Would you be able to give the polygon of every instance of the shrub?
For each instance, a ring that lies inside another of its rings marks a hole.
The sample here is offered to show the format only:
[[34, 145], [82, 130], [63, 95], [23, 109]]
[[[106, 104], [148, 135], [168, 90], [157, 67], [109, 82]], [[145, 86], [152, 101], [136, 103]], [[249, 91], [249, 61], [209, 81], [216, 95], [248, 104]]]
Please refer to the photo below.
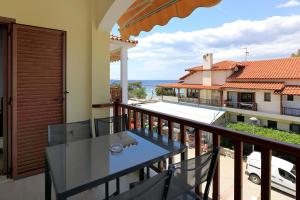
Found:
[[[272, 129], [259, 126], [255, 126], [254, 129], [254, 134], [262, 136], [284, 142], [293, 144], [300, 145], [300, 135], [296, 133]], [[253, 126], [251, 124], [243, 123], [228, 123], [226, 126], [227, 128], [238, 131], [246, 132], [252, 134], [253, 130]]]

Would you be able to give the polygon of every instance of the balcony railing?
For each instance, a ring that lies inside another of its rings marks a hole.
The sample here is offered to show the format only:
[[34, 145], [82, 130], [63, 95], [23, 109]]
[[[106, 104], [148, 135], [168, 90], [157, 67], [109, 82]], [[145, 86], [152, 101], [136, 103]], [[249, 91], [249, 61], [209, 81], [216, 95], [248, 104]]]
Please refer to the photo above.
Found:
[[[180, 141], [184, 144], [186, 144], [185, 129], [187, 127], [192, 127], [195, 131], [195, 156], [201, 155], [201, 144], [202, 130], [211, 133], [213, 137], [213, 147], [219, 147], [221, 138], [222, 137], [230, 138], [234, 143], [234, 200], [241, 200], [243, 197], [243, 167], [242, 163], [243, 159], [243, 147], [244, 143], [256, 145], [261, 151], [261, 200], [271, 200], [271, 161], [272, 151], [275, 151], [284, 153], [295, 158], [296, 173], [300, 171], [300, 146], [289, 144], [258, 136], [235, 131], [220, 127], [174, 116], [141, 108], [136, 106], [127, 105], [115, 103], [114, 106], [114, 115], [124, 114], [127, 113], [129, 117], [128, 121], [129, 125], [133, 124], [133, 128], [146, 128], [146, 121], [148, 121], [148, 129], [153, 131], [154, 119], [155, 117], [158, 125], [157, 130], [158, 134], [162, 134], [162, 122], [167, 120], [168, 128], [168, 136], [170, 139], [174, 139], [173, 134], [173, 129], [174, 123], [180, 124]], [[220, 199], [220, 164], [219, 162], [213, 181], [212, 199], [216, 200]], [[300, 178], [296, 178], [296, 199], [300, 200]], [[196, 193], [200, 194], [202, 189], [198, 186], [196, 189]], [[186, 159], [186, 154], [181, 154], [181, 158], [182, 160]], [[172, 163], [173, 159], [169, 158], [169, 163]]]
[[257, 103], [253, 102], [237, 102], [229, 101], [225, 101], [225, 103], [226, 107], [235, 108], [247, 110], [250, 110], [257, 111]]
[[300, 117], [300, 109], [296, 108], [282, 107], [282, 114], [285, 115], [295, 116]]
[[199, 104], [213, 106], [221, 106], [221, 101], [217, 99], [208, 99], [200, 98], [184, 97], [180, 97], [179, 100], [179, 102], [190, 103]]

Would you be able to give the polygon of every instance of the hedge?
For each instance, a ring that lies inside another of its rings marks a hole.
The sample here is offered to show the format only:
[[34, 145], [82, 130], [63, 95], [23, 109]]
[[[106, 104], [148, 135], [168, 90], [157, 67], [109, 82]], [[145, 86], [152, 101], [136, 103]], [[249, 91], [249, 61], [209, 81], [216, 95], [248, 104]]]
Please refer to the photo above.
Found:
[[[285, 131], [277, 130], [272, 129], [259, 126], [255, 126], [254, 129], [254, 134], [270, 138], [280, 141], [298, 145], [300, 145], [300, 134], [289, 132]], [[238, 131], [246, 132], [252, 134], [253, 130], [253, 125], [239, 122], [240, 123], [228, 123], [226, 126], [227, 128]]]

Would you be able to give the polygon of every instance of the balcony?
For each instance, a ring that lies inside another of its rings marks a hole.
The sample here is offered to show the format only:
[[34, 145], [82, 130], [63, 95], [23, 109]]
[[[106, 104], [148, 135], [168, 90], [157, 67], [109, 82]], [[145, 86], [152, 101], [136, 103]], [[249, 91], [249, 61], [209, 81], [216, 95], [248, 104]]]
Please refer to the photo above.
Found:
[[[221, 105], [221, 101], [218, 99], [207, 99], [195, 97], [179, 97], [178, 100], [179, 103], [189, 103], [193, 104], [202, 105], [215, 106], [220, 107]], [[166, 98], [169, 99], [171, 98]], [[163, 99], [165, 99], [164, 97]]]
[[248, 110], [257, 111], [257, 103], [253, 102], [239, 102], [229, 101], [225, 101], [225, 106], [230, 108], [234, 108]]
[[300, 117], [300, 109], [296, 108], [282, 107], [282, 114], [285, 115]]
[[[212, 144], [208, 145], [210, 147], [221, 147], [221, 139], [226, 138], [232, 140], [234, 149], [232, 157], [234, 158], [232, 167], [224, 173], [229, 174], [232, 168], [233, 173], [231, 180], [233, 181], [233, 189], [232, 193], [235, 200], [246, 199], [244, 193], [251, 193], [251, 189], [243, 186], [245, 183], [245, 176], [243, 179], [244, 170], [243, 157], [244, 155], [243, 150], [245, 144], [255, 145], [255, 148], [261, 150], [261, 170], [260, 199], [266, 200], [271, 198], [271, 164], [272, 152], [279, 152], [289, 157], [295, 158], [296, 171], [300, 171], [300, 146], [289, 144], [258, 136], [234, 131], [220, 127], [201, 123], [186, 119], [165, 114], [134, 106], [122, 104], [114, 104], [114, 111], [115, 115], [128, 113], [129, 121], [128, 123], [133, 124], [133, 128], [144, 128], [148, 127], [149, 130], [153, 130], [154, 126], [157, 130], [158, 134], [163, 134], [163, 124], [167, 124], [168, 128], [167, 133], [168, 137], [174, 140], [178, 138], [181, 143], [188, 144], [188, 137], [186, 137], [186, 128], [190, 127], [194, 129], [194, 149], [192, 149], [194, 156], [201, 155], [203, 151], [203, 132], [212, 135]], [[223, 169], [225, 164], [222, 160], [218, 165], [216, 173], [213, 181], [211, 195], [212, 199], [223, 199], [221, 193], [220, 184], [225, 184], [228, 188], [228, 182], [224, 183], [222, 179], [221, 168], [223, 173]], [[174, 137], [173, 128], [175, 124], [180, 126], [180, 130], [179, 137]], [[300, 191], [300, 179], [296, 179], [296, 187], [297, 195], [296, 199], [299, 199], [298, 191]], [[283, 196], [274, 198], [276, 196], [272, 191], [272, 199], [289, 199], [293, 198]], [[202, 193], [201, 187], [195, 189], [198, 194]], [[186, 154], [180, 155], [181, 159], [187, 159]], [[174, 160], [170, 158], [169, 163], [172, 163]], [[163, 170], [161, 167], [159, 170]]]

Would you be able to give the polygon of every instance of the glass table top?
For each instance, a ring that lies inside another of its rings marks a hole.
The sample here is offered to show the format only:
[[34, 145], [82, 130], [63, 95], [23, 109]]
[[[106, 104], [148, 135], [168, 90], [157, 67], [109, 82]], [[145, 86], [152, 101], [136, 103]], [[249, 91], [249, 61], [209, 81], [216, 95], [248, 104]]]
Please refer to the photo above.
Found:
[[[182, 152], [185, 150], [186, 146], [181, 144], [178, 142], [169, 140], [167, 136], [160, 136], [156, 133], [149, 132], [144, 129], [137, 129], [139, 130], [128, 131], [100, 137], [82, 140], [65, 144], [51, 146], [46, 148], [46, 156], [51, 176], [55, 189], [56, 193], [63, 193], [81, 186], [95, 182], [105, 182], [150, 165], [160, 160]], [[111, 152], [110, 147], [114, 144], [120, 144], [123, 146], [123, 150], [119, 153], [115, 153]]]

